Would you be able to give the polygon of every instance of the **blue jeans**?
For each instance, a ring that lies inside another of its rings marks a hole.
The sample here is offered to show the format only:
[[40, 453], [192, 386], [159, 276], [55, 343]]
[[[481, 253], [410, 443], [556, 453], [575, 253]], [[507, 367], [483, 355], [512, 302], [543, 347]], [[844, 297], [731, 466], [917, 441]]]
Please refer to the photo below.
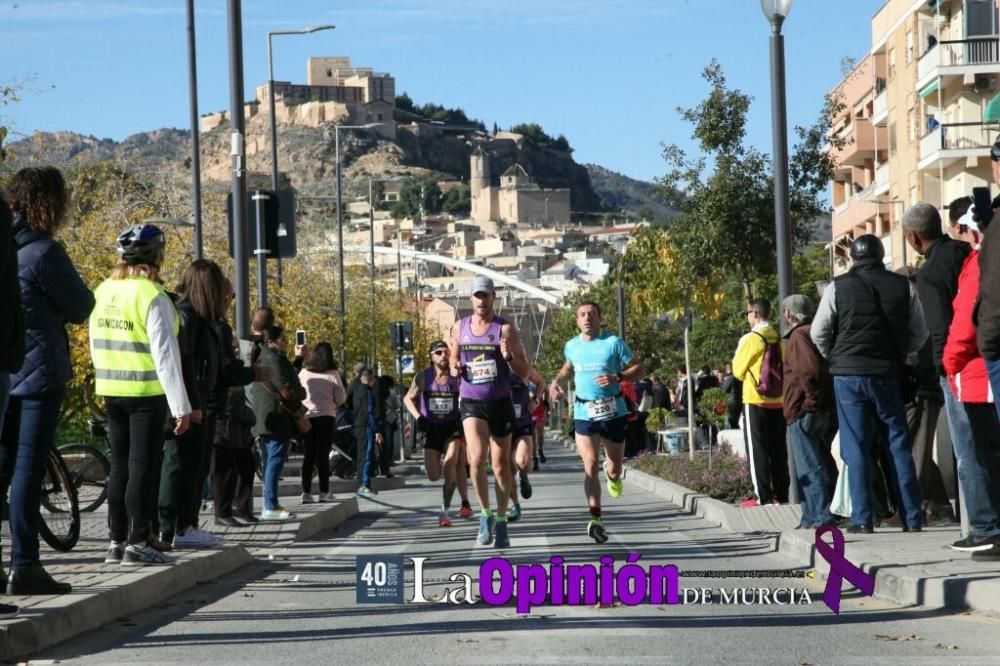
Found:
[[49, 454], [54, 442], [64, 391], [59, 389], [31, 396], [9, 396], [7, 412], [0, 442], [0, 495], [10, 490], [9, 519], [12, 539], [11, 548], [11, 570], [20, 570], [39, 564], [38, 519], [41, 503], [41, 489]]
[[801, 523], [812, 527], [835, 523], [830, 508], [836, 483], [837, 469], [830, 450], [833, 438], [836, 432], [836, 418], [831, 414], [805, 413], [797, 420], [788, 426], [788, 438], [791, 442], [798, 482], [801, 492]]
[[903, 526], [922, 526], [922, 494], [912, 457], [912, 448], [901, 389], [897, 379], [889, 376], [834, 376], [834, 386], [839, 416], [841, 456], [849, 467], [849, 482], [852, 501], [852, 525], [873, 525], [873, 520], [870, 490], [871, 472], [868, 462], [875, 437], [873, 422], [880, 428], [889, 453], [885, 460], [890, 491], [895, 499]]
[[[361, 486], [365, 487], [370, 486], [371, 478], [376, 466], [377, 445], [375, 442], [375, 428], [370, 426], [362, 430], [361, 428], [355, 429], [356, 436], [359, 447], [364, 446], [364, 456], [361, 473]], [[359, 435], [363, 434], [363, 440]]]
[[289, 440], [276, 439], [272, 436], [263, 436], [263, 441], [267, 457], [264, 467], [263, 492], [264, 510], [275, 510], [279, 507], [278, 492], [279, 477], [285, 461], [285, 457], [289, 446]]
[[[1000, 396], [1000, 359], [993, 361], [986, 360], [984, 359], [988, 374], [990, 383], [994, 397]], [[995, 401], [994, 404], [997, 411], [998, 417], [1000, 417], [1000, 401]]]
[[950, 387], [947, 377], [941, 377], [940, 381], [945, 400], [945, 411], [953, 449], [957, 463], [957, 471], [963, 498], [963, 510], [968, 518], [971, 533], [978, 536], [990, 536], [1000, 534], [1000, 525], [991, 497], [989, 477], [977, 458], [975, 445], [968, 415], [962, 404], [955, 396]]

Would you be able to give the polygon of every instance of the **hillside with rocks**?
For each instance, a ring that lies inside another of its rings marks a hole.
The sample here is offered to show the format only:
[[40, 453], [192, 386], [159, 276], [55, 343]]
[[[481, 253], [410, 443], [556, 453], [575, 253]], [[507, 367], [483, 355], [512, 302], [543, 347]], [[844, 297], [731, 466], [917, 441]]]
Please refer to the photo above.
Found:
[[[396, 141], [385, 140], [370, 132], [341, 131], [345, 188], [360, 187], [369, 178], [428, 177], [468, 181], [470, 152], [479, 144], [489, 151], [494, 182], [510, 166], [519, 162], [543, 188], [571, 188], [572, 210], [582, 212], [636, 210], [648, 205], [659, 216], [670, 212], [654, 200], [651, 184], [633, 180], [597, 166], [576, 164], [570, 152], [535, 146], [528, 140], [515, 141], [502, 135], [499, 139], [478, 131], [462, 134], [427, 131], [410, 131], [401, 125]], [[8, 169], [43, 163], [66, 167], [86, 162], [115, 160], [145, 172], [164, 172], [180, 177], [190, 166], [190, 131], [166, 128], [132, 135], [120, 142], [67, 132], [42, 132], [8, 145], [12, 158], [5, 165]], [[281, 124], [278, 128], [280, 171], [300, 193], [307, 195], [332, 195], [336, 174], [333, 124], [314, 127]], [[230, 177], [229, 130], [225, 124], [201, 135], [201, 162], [203, 178], [207, 189], [223, 189]], [[246, 123], [246, 153], [250, 174], [270, 175], [270, 127], [266, 116], [255, 116]]]

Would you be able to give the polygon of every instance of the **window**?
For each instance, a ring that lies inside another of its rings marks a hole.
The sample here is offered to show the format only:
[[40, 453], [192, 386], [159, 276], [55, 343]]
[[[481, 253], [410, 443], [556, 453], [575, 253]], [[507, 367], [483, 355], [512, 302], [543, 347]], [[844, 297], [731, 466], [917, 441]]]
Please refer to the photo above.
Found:
[[896, 135], [896, 122], [891, 122], [889, 126], [889, 155], [891, 159], [896, 153], [897, 144]]

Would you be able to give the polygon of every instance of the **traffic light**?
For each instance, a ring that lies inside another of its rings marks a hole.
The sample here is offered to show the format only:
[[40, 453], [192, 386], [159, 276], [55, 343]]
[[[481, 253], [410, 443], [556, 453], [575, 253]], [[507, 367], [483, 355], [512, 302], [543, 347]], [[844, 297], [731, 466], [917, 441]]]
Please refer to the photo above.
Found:
[[[268, 190], [252, 190], [247, 192], [244, 207], [247, 223], [247, 258], [255, 257], [254, 251], [258, 248], [257, 233], [258, 197], [264, 220], [264, 248], [271, 252], [266, 256], [272, 259], [280, 256], [284, 258], [294, 258], [297, 252], [295, 233], [295, 214], [294, 195], [291, 189], [283, 189], [276, 194]], [[227, 195], [227, 210], [230, 256], [235, 258], [233, 252], [232, 193]]]
[[402, 321], [390, 324], [390, 338], [393, 348], [397, 351], [413, 351], [413, 326], [412, 321]]

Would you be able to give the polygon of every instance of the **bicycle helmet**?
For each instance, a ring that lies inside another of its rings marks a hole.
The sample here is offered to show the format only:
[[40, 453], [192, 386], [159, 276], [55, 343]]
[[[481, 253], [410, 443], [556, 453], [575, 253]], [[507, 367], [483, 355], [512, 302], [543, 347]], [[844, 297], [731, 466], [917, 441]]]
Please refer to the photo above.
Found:
[[165, 236], [162, 230], [152, 224], [140, 224], [129, 228], [117, 236], [117, 251], [121, 259], [130, 264], [147, 264], [159, 266], [162, 261], [165, 244]]
[[850, 256], [855, 261], [866, 259], [875, 259], [879, 261], [883, 261], [885, 254], [884, 246], [879, 238], [872, 234], [865, 234], [854, 240], [850, 249]]

